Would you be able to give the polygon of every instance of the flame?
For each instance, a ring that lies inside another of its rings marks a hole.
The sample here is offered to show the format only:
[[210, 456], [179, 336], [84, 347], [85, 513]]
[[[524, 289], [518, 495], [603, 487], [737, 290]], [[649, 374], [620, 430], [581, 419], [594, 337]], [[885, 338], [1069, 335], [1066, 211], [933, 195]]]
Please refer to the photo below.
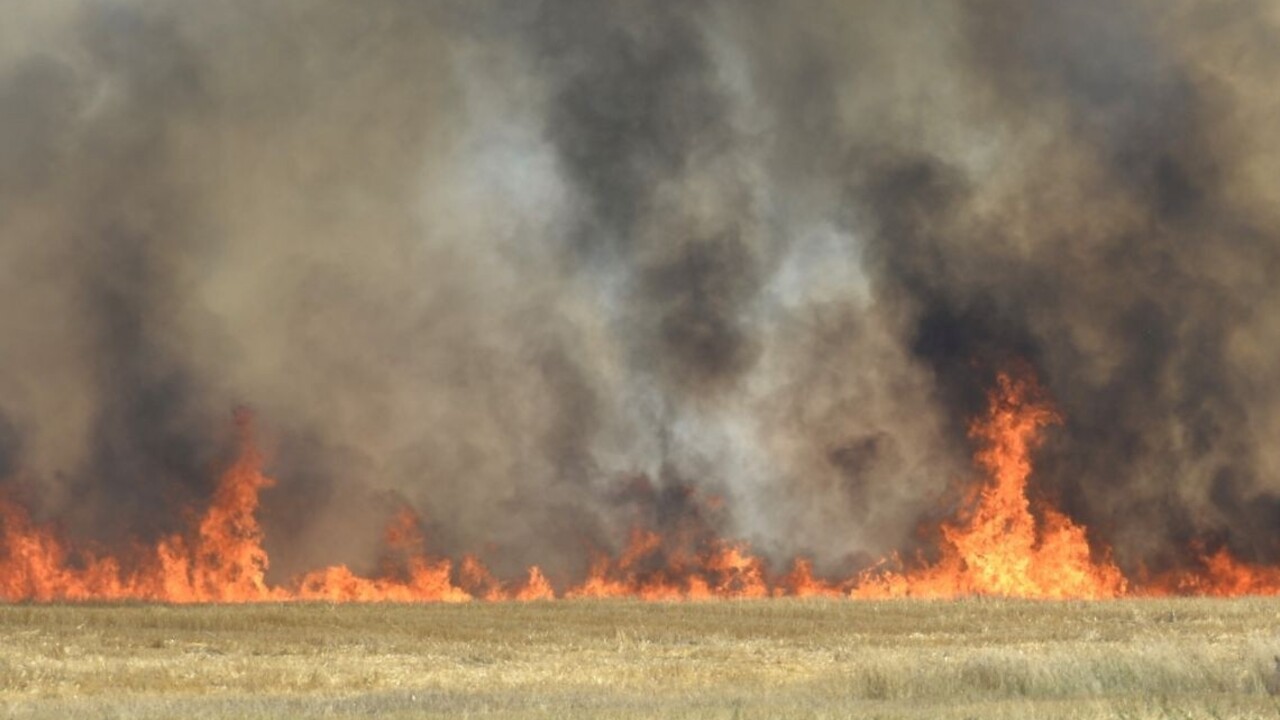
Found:
[[670, 547], [657, 532], [634, 530], [629, 544], [616, 560], [602, 554], [594, 560], [586, 580], [566, 593], [569, 598], [601, 598], [634, 597], [649, 600], [664, 600], [765, 597], [769, 594], [763, 561], [751, 554], [744, 545], [714, 540], [700, 553], [689, 550], [686, 542], [679, 542]]
[[962, 519], [942, 526], [941, 557], [933, 564], [907, 573], [878, 569], [865, 573], [852, 594], [857, 597], [947, 597], [985, 595], [1037, 598], [1110, 598], [1126, 593], [1126, 582], [1118, 568], [1107, 559], [1094, 560], [1083, 528], [1052, 508], [1032, 509], [1025, 490], [1032, 470], [1031, 453], [1039, 444], [1043, 427], [1060, 421], [1030, 378], [1001, 374], [991, 395], [988, 413], [970, 427], [970, 436], [980, 444], [974, 461], [988, 478], [978, 491], [976, 504]]
[[834, 598], [843, 596], [849, 592], [836, 583], [832, 583], [814, 576], [812, 561], [806, 558], [798, 558], [793, 562], [792, 569], [780, 581], [774, 589], [774, 596], [791, 596], [804, 598], [817, 597]]
[[150, 552], [140, 552], [133, 571], [126, 573], [117, 557], [100, 557], [88, 550], [72, 551], [50, 529], [33, 526], [25, 510], [7, 499], [0, 502], [4, 556], [0, 560], [0, 595], [8, 599], [140, 599], [179, 602], [242, 602], [286, 599], [286, 594], [265, 584], [268, 557], [261, 544], [263, 533], [255, 518], [260, 490], [273, 483], [260, 472], [261, 459], [250, 440], [247, 416], [238, 418], [242, 435], [242, 453], [220, 480], [208, 509], [198, 522], [192, 537], [177, 535], [162, 539]]
[[1027, 492], [1033, 456], [1045, 428], [1061, 420], [1030, 375], [1001, 374], [991, 392], [987, 412], [970, 425], [970, 435], [976, 444], [975, 465], [982, 478], [955, 517], [937, 528], [936, 560], [905, 563], [894, 556], [854, 576], [835, 580], [818, 577], [810, 560], [798, 557], [781, 577], [770, 575], [766, 562], [743, 545], [685, 527], [664, 535], [638, 526], [619, 554], [597, 553], [584, 580], [559, 592], [539, 566], [530, 566], [523, 581], [505, 582], [494, 576], [476, 556], [466, 555], [458, 562], [429, 556], [420, 518], [408, 507], [392, 517], [383, 539], [386, 555], [378, 575], [366, 578], [342, 564], [313, 570], [280, 586], [267, 582], [269, 560], [257, 514], [260, 493], [275, 485], [262, 471], [263, 459], [254, 445], [248, 416], [238, 416], [242, 452], [219, 480], [209, 504], [186, 531], [115, 557], [65, 543], [52, 526], [36, 524], [20, 504], [0, 494], [0, 600], [136, 600], [182, 603], [308, 601], [351, 602], [413, 602], [528, 601], [562, 598], [637, 598], [647, 600], [695, 600], [781, 596], [877, 598], [896, 597], [947, 598], [980, 595], [1038, 598], [1110, 598], [1128, 595], [1280, 595], [1280, 569], [1240, 561], [1223, 546], [1211, 552], [1193, 546], [1189, 566], [1133, 581], [1126, 579], [1103, 546], [1091, 545], [1087, 530], [1049, 504], [1030, 502]]
[[1141, 594], [1149, 596], [1189, 595], [1202, 596], [1233, 597], [1249, 595], [1280, 595], [1280, 567], [1263, 566], [1238, 560], [1225, 546], [1211, 552], [1197, 545], [1193, 566], [1164, 572], [1146, 580], [1140, 590]]

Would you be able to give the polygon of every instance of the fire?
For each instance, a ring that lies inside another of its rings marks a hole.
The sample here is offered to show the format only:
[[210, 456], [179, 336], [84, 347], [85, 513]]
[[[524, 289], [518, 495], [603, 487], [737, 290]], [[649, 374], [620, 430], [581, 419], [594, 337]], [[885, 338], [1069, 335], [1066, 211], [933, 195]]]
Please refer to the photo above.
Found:
[[606, 555], [598, 556], [592, 566], [587, 579], [580, 585], [567, 592], [566, 597], [585, 598], [636, 597], [649, 600], [703, 599], [765, 597], [769, 592], [762, 560], [750, 554], [744, 546], [717, 540], [712, 542], [701, 554], [686, 550], [687, 543], [677, 543], [669, 549], [657, 533], [635, 530], [624, 552], [615, 560]]
[[24, 509], [9, 501], [0, 501], [4, 555], [0, 560], [0, 594], [9, 599], [140, 599], [179, 602], [239, 602], [284, 599], [284, 595], [264, 583], [268, 558], [261, 546], [262, 533], [255, 516], [260, 490], [272, 482], [259, 472], [260, 458], [248, 440], [248, 421], [241, 417], [244, 452], [223, 477], [205, 514], [201, 517], [192, 537], [172, 536], [161, 540], [150, 552], [141, 552], [133, 570], [125, 572], [121, 561], [113, 557], [100, 557], [91, 551], [67, 548], [49, 528], [34, 527]]
[[1167, 572], [1148, 579], [1141, 588], [1141, 594], [1152, 596], [1191, 595], [1230, 597], [1249, 595], [1280, 595], [1280, 567], [1263, 566], [1245, 562], [1236, 558], [1224, 547], [1208, 553], [1201, 547], [1197, 553], [1195, 566], [1176, 572]]
[[975, 506], [955, 522], [942, 526], [941, 557], [935, 564], [909, 572], [875, 571], [865, 573], [853, 594], [858, 597], [952, 597], [970, 595], [989, 595], [1037, 598], [1108, 598], [1125, 594], [1127, 583], [1117, 567], [1106, 559], [1094, 560], [1084, 529], [1053, 508], [1032, 508], [1025, 489], [1032, 470], [1031, 454], [1040, 442], [1043, 427], [1059, 421], [1057, 414], [1040, 397], [1034, 381], [1003, 374], [998, 377], [987, 415], [972, 425], [969, 433], [980, 445], [975, 460], [988, 479], [978, 490]]
[[982, 477], [955, 518], [937, 528], [938, 546], [933, 561], [903, 562], [896, 556], [849, 578], [827, 579], [817, 576], [809, 559], [797, 558], [785, 574], [771, 576], [766, 562], [744, 545], [683, 527], [666, 534], [636, 527], [620, 554], [597, 553], [584, 581], [557, 589], [538, 566], [529, 566], [522, 581], [505, 582], [494, 576], [475, 555], [455, 561], [430, 556], [419, 517], [407, 507], [390, 521], [384, 537], [385, 556], [378, 574], [367, 578], [342, 565], [319, 568], [278, 586], [267, 581], [269, 562], [257, 516], [260, 493], [275, 485], [262, 471], [263, 459], [254, 445], [248, 416], [238, 416], [242, 452], [222, 475], [209, 504], [187, 531], [117, 556], [68, 545], [52, 527], [36, 524], [21, 505], [0, 494], [0, 600], [136, 600], [178, 603], [310, 601], [349, 602], [411, 602], [530, 601], [563, 598], [635, 598], [647, 600], [687, 600], [772, 597], [945, 598], [979, 595], [1037, 598], [1112, 598], [1127, 595], [1209, 595], [1280, 594], [1280, 568], [1255, 565], [1239, 560], [1224, 548], [1194, 551], [1190, 568], [1128, 580], [1086, 529], [1052, 506], [1031, 501], [1026, 490], [1033, 471], [1032, 458], [1046, 428], [1061, 421], [1030, 375], [1001, 374], [991, 392], [987, 412], [971, 424], [970, 435], [976, 446], [975, 467]]

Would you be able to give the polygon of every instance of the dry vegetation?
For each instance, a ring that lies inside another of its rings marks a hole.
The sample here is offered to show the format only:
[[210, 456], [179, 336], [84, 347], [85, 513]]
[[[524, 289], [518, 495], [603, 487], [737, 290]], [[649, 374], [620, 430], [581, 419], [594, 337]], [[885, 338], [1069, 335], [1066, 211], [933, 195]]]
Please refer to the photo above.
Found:
[[629, 718], [918, 717], [923, 718], [1274, 717], [1280, 714], [1273, 656], [1280, 652], [1280, 599], [1053, 602], [1020, 601], [902, 602], [759, 601], [661, 604], [614, 601], [448, 605], [258, 605], [254, 606], [26, 605], [0, 607], [0, 714], [6, 717], [342, 717]]

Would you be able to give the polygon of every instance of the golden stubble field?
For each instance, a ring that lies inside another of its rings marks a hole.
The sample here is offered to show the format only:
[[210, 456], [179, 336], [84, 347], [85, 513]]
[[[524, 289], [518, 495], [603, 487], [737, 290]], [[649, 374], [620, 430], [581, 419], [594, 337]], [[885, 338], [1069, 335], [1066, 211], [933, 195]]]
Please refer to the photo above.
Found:
[[277, 717], [694, 718], [1027, 718], [1280, 717], [1280, 683], [1274, 657], [1280, 653], [1280, 599], [1053, 602], [994, 600], [880, 602], [784, 600], [657, 604], [627, 601], [575, 601], [450, 605], [344, 605], [308, 604], [229, 606], [101, 605], [0, 605], [0, 716], [18, 718], [273, 718]]

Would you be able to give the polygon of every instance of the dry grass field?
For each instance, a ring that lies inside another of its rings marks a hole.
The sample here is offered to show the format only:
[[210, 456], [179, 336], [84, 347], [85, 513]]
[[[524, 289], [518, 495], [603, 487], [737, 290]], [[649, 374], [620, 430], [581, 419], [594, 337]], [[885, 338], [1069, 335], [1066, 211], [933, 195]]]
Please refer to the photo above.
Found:
[[325, 605], [181, 606], [137, 605], [13, 605], [0, 607], [0, 716], [18, 718], [273, 718], [277, 717], [690, 718], [1027, 718], [1215, 718], [1280, 716], [1274, 655], [1280, 654], [1280, 599], [1182, 600], [1067, 602], [976, 600], [953, 602], [845, 602], [790, 600], [659, 604], [607, 601], [446, 605]]

